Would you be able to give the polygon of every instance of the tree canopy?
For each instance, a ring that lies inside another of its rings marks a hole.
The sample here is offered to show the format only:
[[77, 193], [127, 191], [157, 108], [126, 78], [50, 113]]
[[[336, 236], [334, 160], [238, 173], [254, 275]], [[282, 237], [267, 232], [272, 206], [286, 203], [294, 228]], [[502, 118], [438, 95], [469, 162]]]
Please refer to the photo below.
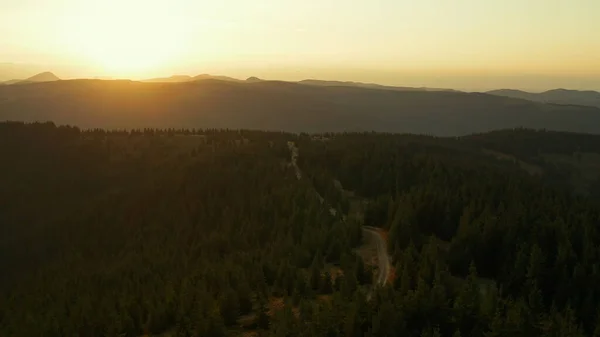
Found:
[[[0, 177], [0, 271], [0, 336], [233, 336], [251, 333], [262, 336], [596, 336], [600, 330], [600, 260], [599, 203], [593, 193], [577, 193], [566, 184], [556, 184], [556, 175], [535, 159], [547, 154], [596, 153], [600, 137], [520, 129], [456, 138], [371, 133], [295, 134], [241, 130], [197, 129], [87, 130], [47, 123], [0, 123]], [[385, 287], [372, 282], [377, 270], [357, 252], [363, 243], [361, 225], [378, 226], [386, 239], [393, 271]], [[488, 154], [490, 150], [541, 166], [542, 174], [532, 174], [513, 161]], [[287, 141], [293, 141], [299, 152], [297, 163], [303, 177], [296, 177]]]

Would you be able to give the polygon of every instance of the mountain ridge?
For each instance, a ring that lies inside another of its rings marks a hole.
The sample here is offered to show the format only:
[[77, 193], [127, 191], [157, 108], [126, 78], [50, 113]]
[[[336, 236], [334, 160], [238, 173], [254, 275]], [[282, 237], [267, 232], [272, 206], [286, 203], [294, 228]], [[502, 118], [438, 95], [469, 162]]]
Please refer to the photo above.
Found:
[[0, 82], [0, 84], [8, 85], [19, 84], [35, 83], [48, 82], [58, 81], [61, 79], [54, 74], [54, 73], [47, 71], [45, 72], [39, 73], [28, 78], [24, 79], [17, 79], [9, 80], [4, 82]]
[[589, 90], [575, 90], [560, 88], [558, 88], [538, 93], [534, 93], [520, 90], [510, 89], [504, 89], [494, 90], [486, 92], [493, 95], [525, 99], [537, 102], [572, 105], [578, 105], [600, 107], [600, 92]]
[[[284, 82], [297, 83], [305, 85], [322, 86], [360, 87], [365, 88], [389, 90], [412, 91], [459, 91], [452, 89], [421, 87], [412, 87], [392, 86], [370, 83], [347, 81], [336, 81], [312, 79], [306, 79], [298, 81], [276, 81], [279, 82]], [[235, 82], [252, 82], [267, 81], [252, 75], [245, 80], [242, 80], [226, 76], [203, 74], [193, 77], [188, 75], [175, 75], [170, 77], [156, 78], [144, 80], [140, 82], [154, 82], [171, 83], [176, 82], [178, 83], [209, 79], [214, 79]]]
[[141, 80], [141, 82], [154, 83], [176, 83], [196, 81], [200, 80], [213, 79], [236, 82], [241, 82], [243, 81], [227, 76], [204, 74], [194, 76], [186, 75], [174, 75], [169, 77], [155, 78]]
[[341, 86], [358, 87], [376, 89], [392, 90], [411, 91], [459, 91], [452, 89], [435, 88], [423, 87], [411, 87], [391, 86], [372, 83], [357, 82], [351, 81], [332, 81], [312, 79], [307, 79], [296, 82], [298, 83], [310, 85], [327, 86]]
[[52, 121], [58, 124], [68, 124], [86, 128], [166, 128], [230, 128], [298, 132], [375, 131], [384, 132], [426, 134], [440, 136], [457, 136], [500, 129], [521, 127], [600, 134], [600, 109], [592, 107], [562, 106], [487, 94], [443, 91], [411, 91], [387, 90], [346, 86], [318, 86], [279, 81], [235, 82], [211, 79], [179, 83], [152, 83], [135, 81], [69, 80], [0, 87], [0, 120], [32, 121]]

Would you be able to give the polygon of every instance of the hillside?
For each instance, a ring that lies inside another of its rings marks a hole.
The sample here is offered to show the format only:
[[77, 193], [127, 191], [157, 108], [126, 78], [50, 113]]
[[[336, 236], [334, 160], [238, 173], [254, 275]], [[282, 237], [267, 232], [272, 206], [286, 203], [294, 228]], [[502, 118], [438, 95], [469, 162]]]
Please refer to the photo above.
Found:
[[600, 136], [587, 134], [565, 133], [550, 131], [537, 131], [518, 129], [516, 130], [502, 130], [489, 133], [470, 135], [463, 138], [468, 144], [477, 145], [488, 155], [514, 164], [530, 174], [539, 176], [552, 185], [566, 189], [580, 195], [600, 196], [600, 140]]
[[289, 82], [267, 81], [237, 83], [228, 81], [208, 80], [180, 83], [147, 83], [127, 81], [70, 80], [35, 84], [0, 87], [0, 120], [33, 121], [53, 121], [60, 124], [69, 124], [87, 128], [101, 127], [108, 128], [182, 127], [191, 128], [238, 128], [303, 132], [348, 131], [368, 131], [420, 133], [444, 136], [453, 136], [502, 128], [525, 127], [579, 132], [600, 133], [600, 108], [554, 105], [477, 93], [410, 91], [397, 91], [352, 87], [303, 85]]
[[499, 90], [488, 91], [487, 93], [500, 96], [525, 99], [538, 102], [571, 105], [578, 105], [600, 107], [600, 92], [592, 91], [584, 91], [561, 89], [556, 89], [547, 91], [540, 93], [532, 93], [518, 90], [506, 89]]
[[[0, 123], [0, 154], [9, 165], [0, 165], [0, 175], [4, 178], [0, 196], [0, 335], [8, 337], [53, 336], [231, 336], [296, 337], [355, 336], [426, 337], [441, 336], [591, 336], [599, 330], [600, 264], [599, 200], [556, 186], [505, 158], [527, 159], [536, 156], [569, 156], [579, 150], [600, 157], [600, 136], [518, 129], [450, 138], [376, 133], [333, 133], [314, 135], [242, 130], [154, 129], [124, 131], [84, 130], [51, 124]], [[392, 271], [387, 283], [376, 286], [379, 270], [363, 255], [363, 225], [375, 227], [387, 246]]]

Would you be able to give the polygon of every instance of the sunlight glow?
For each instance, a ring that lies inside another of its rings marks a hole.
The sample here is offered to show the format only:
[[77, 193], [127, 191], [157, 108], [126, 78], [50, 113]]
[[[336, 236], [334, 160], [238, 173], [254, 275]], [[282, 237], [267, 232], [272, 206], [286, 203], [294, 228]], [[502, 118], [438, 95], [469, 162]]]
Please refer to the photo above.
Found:
[[[349, 2], [345, 0], [224, 0], [0, 0], [0, 63], [23, 63], [41, 71], [54, 71], [63, 78], [100, 76], [137, 79], [184, 74], [212, 73], [238, 77], [258, 76], [264, 78], [295, 80], [313, 78], [374, 82], [407, 86], [448, 86], [468, 90], [478, 77], [477, 87], [510, 87], [541, 90], [562, 86], [600, 89], [600, 39], [599, 0], [506, 0], [502, 1], [460, 0], [386, 0]], [[33, 76], [35, 72], [28, 68], [21, 77]], [[7, 80], [14, 78], [4, 71], [0, 76]], [[523, 76], [531, 77], [531, 82], [525, 83]]]
[[81, 16], [68, 26], [77, 28], [69, 33], [69, 43], [85, 58], [94, 64], [104, 72], [121, 76], [135, 76], [171, 63], [184, 52], [186, 30], [181, 21], [178, 22], [177, 17], [164, 8], [139, 1], [126, 1], [117, 6], [109, 6], [104, 2], [88, 3]]

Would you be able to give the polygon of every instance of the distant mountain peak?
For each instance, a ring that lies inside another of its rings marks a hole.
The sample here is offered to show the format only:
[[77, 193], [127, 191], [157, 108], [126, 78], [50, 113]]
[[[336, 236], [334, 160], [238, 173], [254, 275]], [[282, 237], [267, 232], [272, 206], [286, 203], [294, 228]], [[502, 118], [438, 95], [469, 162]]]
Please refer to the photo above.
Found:
[[158, 82], [175, 83], [192, 81], [193, 80], [191, 76], [187, 75], [171, 75], [173, 76], [162, 78], [155, 78], [144, 80], [142, 81], [145, 82]]
[[240, 80], [233, 78], [225, 76], [217, 76], [208, 74], [204, 74], [196, 75], [197, 76], [181, 75], [174, 75], [169, 77], [161, 78], [154, 78], [150, 79], [142, 80], [142, 82], [154, 82], [175, 83], [190, 82], [202, 80], [218, 80], [225, 81], [240, 82]]
[[263, 81], [263, 80], [257, 77], [253, 76], [250, 77], [245, 80], [248, 82], [259, 82]]
[[24, 80], [20, 79], [15, 79], [3, 82], [0, 82], [0, 84], [4, 85], [21, 84], [35, 83], [48, 82], [58, 81], [61, 79], [51, 72], [43, 72], [38, 74], [37, 74], [28, 78]]
[[217, 80], [235, 82], [240, 82], [240, 80], [231, 77], [207, 74], [201, 74], [196, 76], [195, 77], [194, 75], [193, 80], [197, 81], [198, 80]]
[[46, 82], [57, 81], [61, 79], [51, 72], [42, 72], [26, 79], [25, 81], [28, 82]]
[[173, 75], [169, 77], [169, 79], [176, 80], [190, 80], [192, 77], [188, 75]]

